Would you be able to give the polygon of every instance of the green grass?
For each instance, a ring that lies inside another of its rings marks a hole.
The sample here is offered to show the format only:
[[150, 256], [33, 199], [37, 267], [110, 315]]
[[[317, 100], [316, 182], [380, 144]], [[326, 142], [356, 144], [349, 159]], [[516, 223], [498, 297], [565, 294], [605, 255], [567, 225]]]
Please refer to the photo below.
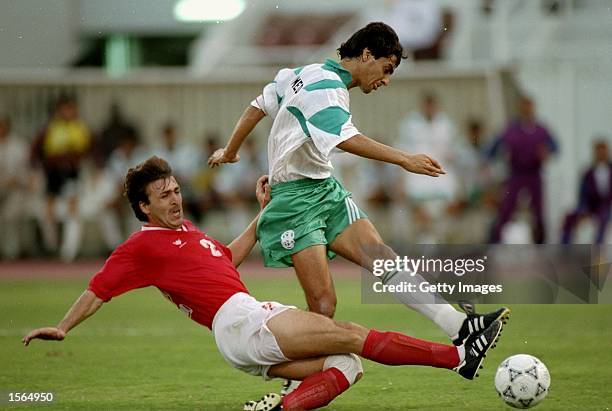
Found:
[[[154, 289], [137, 290], [115, 299], [74, 330], [64, 342], [35, 341], [26, 349], [20, 344], [21, 336], [31, 328], [56, 324], [86, 285], [86, 281], [4, 281], [0, 283], [0, 391], [53, 391], [57, 400], [51, 405], [35, 405], [31, 408], [58, 409], [163, 409], [239, 410], [245, 401], [279, 389], [280, 381], [267, 382], [232, 369], [219, 356], [209, 331], [186, 318]], [[609, 410], [612, 406], [612, 305], [587, 306], [516, 305], [498, 346], [488, 357], [479, 379], [469, 382], [448, 371], [421, 367], [386, 367], [365, 361], [365, 377], [325, 409], [342, 411], [363, 410], [484, 410], [507, 409], [498, 398], [493, 387], [493, 376], [497, 365], [507, 356], [518, 353], [530, 353], [542, 359], [548, 366], [552, 377], [551, 391], [538, 410]], [[368, 327], [401, 331], [417, 337], [445, 342], [445, 337], [435, 326], [419, 315], [398, 305], [360, 305], [359, 281], [337, 281], [339, 300], [337, 319], [356, 321]], [[283, 280], [246, 280], [252, 292], [260, 300], [270, 299], [303, 306], [303, 296], [294, 278]], [[0, 408], [25, 409], [25, 405], [13, 406], [0, 403]]]

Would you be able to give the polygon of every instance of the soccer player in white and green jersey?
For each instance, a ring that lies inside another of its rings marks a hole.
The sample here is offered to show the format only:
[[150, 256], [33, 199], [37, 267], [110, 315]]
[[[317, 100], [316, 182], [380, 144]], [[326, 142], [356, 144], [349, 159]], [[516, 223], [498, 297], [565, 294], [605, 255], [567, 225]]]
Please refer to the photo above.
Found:
[[[328, 60], [322, 64], [313, 64], [294, 69], [282, 69], [245, 111], [239, 120], [225, 148], [217, 150], [208, 161], [210, 166], [239, 161], [238, 151], [242, 143], [261, 119], [268, 115], [273, 121], [268, 143], [269, 179], [272, 188], [271, 201], [260, 216], [257, 232], [266, 267], [293, 267], [304, 290], [309, 310], [331, 317], [335, 314], [336, 296], [327, 260], [337, 253], [372, 272], [374, 259], [395, 259], [396, 255], [384, 242], [365, 214], [353, 201], [350, 193], [330, 174], [333, 168], [329, 158], [331, 151], [336, 148], [363, 157], [397, 165], [410, 172], [437, 177], [444, 173], [441, 164], [425, 154], [410, 154], [375, 141], [360, 133], [353, 125], [349, 107], [349, 90], [356, 87], [367, 94], [389, 84], [391, 76], [403, 57], [403, 49], [394, 30], [384, 23], [371, 23], [356, 32], [338, 49], [340, 62]], [[397, 297], [403, 304], [416, 310], [434, 322], [459, 346], [472, 338], [496, 320], [510, 314], [506, 307], [489, 314], [464, 314], [436, 295], [397, 293]], [[394, 270], [384, 274], [381, 278], [384, 284], [418, 283], [426, 281], [418, 274]]]

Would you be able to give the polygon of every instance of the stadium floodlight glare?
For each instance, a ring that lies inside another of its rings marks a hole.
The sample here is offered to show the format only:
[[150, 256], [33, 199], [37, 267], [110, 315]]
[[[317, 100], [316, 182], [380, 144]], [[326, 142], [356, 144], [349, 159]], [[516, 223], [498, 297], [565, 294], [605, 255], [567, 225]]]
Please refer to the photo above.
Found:
[[180, 0], [175, 4], [174, 11], [174, 15], [177, 20], [190, 22], [203, 21], [225, 21], [234, 19], [242, 13], [246, 7], [245, 0], [225, 0], [221, 1], [215, 0]]

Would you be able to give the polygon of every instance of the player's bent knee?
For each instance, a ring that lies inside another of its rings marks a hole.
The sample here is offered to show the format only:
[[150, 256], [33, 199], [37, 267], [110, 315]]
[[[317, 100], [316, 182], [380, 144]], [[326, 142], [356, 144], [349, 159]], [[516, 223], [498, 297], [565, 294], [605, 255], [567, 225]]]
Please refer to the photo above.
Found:
[[370, 259], [394, 259], [397, 255], [394, 250], [385, 243], [384, 243], [380, 237], [369, 237], [364, 240], [361, 246], [361, 250], [364, 256], [368, 257]]
[[363, 367], [360, 358], [354, 354], [337, 354], [328, 356], [324, 363], [324, 369], [335, 368], [339, 370], [346, 378], [350, 385], [352, 385], [360, 379], [363, 374]]
[[385, 257], [384, 258], [390, 259], [394, 259], [397, 255], [393, 249], [383, 242], [382, 241], [376, 246], [381, 250], [381, 254]]
[[324, 316], [332, 319], [335, 313], [335, 305], [325, 304], [318, 304], [314, 306], [309, 306], [309, 309]]
[[340, 327], [351, 331], [361, 331], [364, 327], [356, 323], [348, 321], [339, 321], [335, 320], [335, 324]]
[[330, 318], [334, 317], [337, 301], [335, 295], [326, 295], [322, 297], [318, 298], [309, 299], [308, 304], [310, 311], [318, 313]]

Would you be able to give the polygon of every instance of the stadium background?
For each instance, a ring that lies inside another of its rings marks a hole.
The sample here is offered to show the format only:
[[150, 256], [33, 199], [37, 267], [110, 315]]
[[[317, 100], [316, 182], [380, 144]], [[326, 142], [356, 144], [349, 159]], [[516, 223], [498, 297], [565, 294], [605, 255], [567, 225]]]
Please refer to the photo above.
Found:
[[[218, 11], [218, 2], [180, 14], [177, 0], [94, 0], [3, 1], [0, 15], [0, 118], [10, 118], [11, 133], [23, 146], [17, 185], [1, 178], [2, 260], [0, 260], [0, 391], [53, 391], [61, 408], [239, 409], [241, 402], [277, 388], [229, 369], [216, 354], [211, 336], [170, 309], [152, 289], [119, 298], [78, 329], [63, 344], [36, 344], [24, 351], [18, 340], [31, 327], [56, 324], [112, 247], [99, 226], [100, 214], [114, 215], [120, 239], [138, 225], [125, 206], [118, 205], [120, 180], [100, 151], [113, 104], [118, 105], [126, 123], [138, 131], [138, 155], [164, 154], [162, 128], [167, 124], [175, 125], [177, 144], [185, 153], [202, 153], [188, 158], [184, 181], [204, 230], [228, 242], [256, 211], [250, 196], [244, 194], [265, 169], [265, 138], [270, 126], [265, 119], [256, 131], [253, 158], [211, 175], [204, 166], [208, 140], [224, 145], [239, 114], [281, 67], [294, 67], [335, 57], [335, 50], [354, 31], [368, 21], [383, 20], [393, 24], [406, 44], [412, 45], [410, 59], [403, 61], [390, 86], [367, 96], [353, 90], [351, 107], [355, 125], [365, 134], [393, 145], [402, 145], [402, 123], [411, 111], [419, 110], [422, 95], [434, 94], [455, 130], [450, 137], [462, 145], [467, 141], [467, 124], [476, 119], [483, 129], [477, 151], [480, 155], [515, 115], [519, 96], [525, 92], [536, 102], [537, 117], [558, 141], [559, 151], [543, 168], [548, 243], [559, 242], [564, 216], [576, 206], [579, 177], [590, 164], [593, 140], [612, 142], [612, 6], [605, 0], [505, 1], [241, 1], [246, 8], [234, 20], [203, 22], [197, 11]], [[600, 365], [610, 363], [611, 306], [513, 306], [514, 316], [501, 344], [492, 354], [481, 379], [471, 385], [435, 370], [387, 369], [368, 364], [366, 378], [328, 409], [493, 409], [502, 407], [491, 386], [495, 365], [508, 355], [524, 351], [542, 358], [551, 368], [553, 388], [542, 409], [606, 409], [612, 400], [609, 371]], [[337, 158], [338, 175], [368, 212], [384, 238], [396, 244], [409, 241], [471, 243], [486, 242], [503, 190], [504, 158], [477, 157], [477, 172], [463, 170], [459, 160], [454, 171], [464, 188], [458, 197], [429, 217], [437, 222], [422, 226], [423, 216], [402, 193], [403, 182], [397, 170], [378, 167], [368, 160], [352, 160], [345, 155]], [[44, 174], [30, 154], [33, 142], [48, 120], [54, 104], [62, 94], [76, 97], [80, 117], [90, 131], [92, 146], [80, 162], [80, 212], [73, 216], [61, 196], [56, 212], [59, 236], [53, 248], [46, 243]], [[342, 261], [333, 262], [339, 296], [338, 318], [358, 321], [372, 327], [402, 330], [417, 336], [444, 341], [428, 322], [398, 306], [360, 305], [359, 270]], [[304, 306], [301, 291], [291, 271], [263, 269], [257, 251], [241, 271], [256, 296]], [[522, 202], [504, 237], [506, 242], [530, 243], [528, 203]], [[576, 230], [575, 242], [591, 243], [595, 226], [587, 222]], [[63, 232], [70, 219], [79, 220], [79, 235]], [[62, 254], [62, 241], [72, 235], [76, 247]], [[5, 207], [9, 200], [18, 202], [12, 209]]]

